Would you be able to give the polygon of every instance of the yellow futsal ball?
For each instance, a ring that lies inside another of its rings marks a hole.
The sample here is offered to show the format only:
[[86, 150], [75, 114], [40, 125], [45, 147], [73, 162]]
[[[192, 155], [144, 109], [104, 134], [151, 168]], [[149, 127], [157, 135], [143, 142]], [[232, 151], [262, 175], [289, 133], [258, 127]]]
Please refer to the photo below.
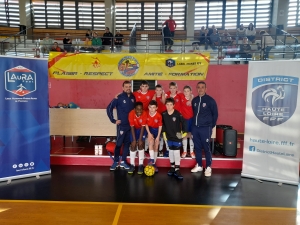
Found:
[[144, 173], [148, 176], [153, 176], [155, 174], [155, 170], [154, 166], [150, 165], [147, 165], [144, 169]]

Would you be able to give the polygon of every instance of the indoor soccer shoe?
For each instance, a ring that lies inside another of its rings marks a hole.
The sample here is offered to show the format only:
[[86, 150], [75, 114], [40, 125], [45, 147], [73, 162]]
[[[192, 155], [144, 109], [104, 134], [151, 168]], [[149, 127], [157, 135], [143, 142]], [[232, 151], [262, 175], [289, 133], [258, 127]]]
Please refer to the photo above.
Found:
[[212, 171], [211, 167], [207, 167], [205, 170], [204, 174], [206, 177], [210, 177], [212, 172]]
[[175, 171], [175, 169], [176, 168], [172, 167], [171, 168], [168, 172], [167, 174], [170, 176], [174, 175]]
[[143, 165], [139, 165], [138, 168], [138, 174], [141, 175], [144, 173], [144, 169]]
[[116, 170], [119, 165], [118, 166], [118, 162], [114, 162], [110, 168], [111, 172], [112, 171]]
[[199, 172], [203, 171], [203, 167], [202, 166], [198, 166], [198, 162], [193, 169], [190, 171], [193, 173]]
[[133, 174], [134, 170], [135, 170], [135, 166], [131, 165], [130, 164], [130, 169], [128, 170], [128, 174]]
[[121, 162], [120, 165], [120, 167], [126, 170], [129, 170], [130, 168], [130, 166], [125, 162]]
[[183, 178], [183, 176], [181, 174], [179, 169], [175, 171], [174, 176], [178, 179], [182, 180]]
[[158, 173], [158, 168], [155, 163], [154, 165], [153, 163], [153, 165], [155, 169], [155, 173]]

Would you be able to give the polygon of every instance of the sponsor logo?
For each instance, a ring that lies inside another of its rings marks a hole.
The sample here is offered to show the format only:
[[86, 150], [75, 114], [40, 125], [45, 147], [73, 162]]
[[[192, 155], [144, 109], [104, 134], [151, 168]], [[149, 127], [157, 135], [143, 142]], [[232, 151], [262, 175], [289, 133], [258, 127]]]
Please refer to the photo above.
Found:
[[96, 57], [91, 57], [92, 59], [92, 64], [94, 68], [98, 68], [102, 65], [100, 65], [100, 60]]
[[256, 150], [255, 146], [249, 146], [249, 151], [251, 151], [255, 152], [255, 148]]
[[140, 66], [138, 62], [134, 57], [130, 56], [125, 56], [119, 61], [118, 65], [118, 69], [120, 73], [124, 76], [129, 77], [134, 76], [138, 71]]
[[293, 115], [295, 111], [297, 105], [298, 85], [299, 80], [297, 77], [283, 76], [265, 76], [253, 78], [252, 105], [252, 109], [256, 117], [262, 122], [269, 126], [276, 126], [281, 124], [285, 122], [290, 119]]
[[5, 71], [5, 90], [19, 96], [24, 96], [35, 91], [36, 91], [36, 73], [22, 66], [19, 66], [15, 67]]
[[166, 66], [172, 68], [170, 67], [174, 67], [176, 62], [175, 60], [171, 59], [167, 59], [166, 62]]

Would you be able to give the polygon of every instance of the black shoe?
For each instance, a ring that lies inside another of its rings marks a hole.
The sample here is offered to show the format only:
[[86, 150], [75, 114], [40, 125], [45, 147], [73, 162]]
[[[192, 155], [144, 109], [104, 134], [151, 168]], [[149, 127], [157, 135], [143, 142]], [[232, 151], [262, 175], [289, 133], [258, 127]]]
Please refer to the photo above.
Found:
[[183, 178], [183, 176], [181, 174], [179, 169], [175, 171], [174, 176], [178, 179], [182, 180]]
[[172, 167], [171, 168], [168, 172], [167, 174], [170, 176], [174, 175], [175, 171], [175, 169], [176, 168]]

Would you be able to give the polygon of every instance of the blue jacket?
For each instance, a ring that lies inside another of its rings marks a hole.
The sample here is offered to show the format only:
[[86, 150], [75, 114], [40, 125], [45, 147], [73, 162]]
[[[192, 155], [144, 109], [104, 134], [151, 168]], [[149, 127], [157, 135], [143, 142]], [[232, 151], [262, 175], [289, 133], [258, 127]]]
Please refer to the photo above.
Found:
[[197, 126], [198, 127], [207, 126], [214, 127], [218, 118], [218, 112], [217, 105], [214, 99], [208, 95], [205, 94], [205, 95], [201, 97], [199, 96], [195, 97], [192, 101], [193, 113], [194, 114], [193, 119], [193, 125]]
[[[127, 93], [124, 92], [120, 94], [117, 99], [115, 98], [113, 99], [107, 107], [107, 114], [109, 118], [112, 123], [116, 123], [116, 120], [121, 120], [121, 122], [120, 126], [124, 128], [130, 128], [128, 117], [130, 111], [134, 109], [135, 99], [134, 95], [131, 93], [129, 97], [128, 97]], [[114, 108], [116, 108], [117, 112], [117, 119], [114, 118], [113, 113]]]

